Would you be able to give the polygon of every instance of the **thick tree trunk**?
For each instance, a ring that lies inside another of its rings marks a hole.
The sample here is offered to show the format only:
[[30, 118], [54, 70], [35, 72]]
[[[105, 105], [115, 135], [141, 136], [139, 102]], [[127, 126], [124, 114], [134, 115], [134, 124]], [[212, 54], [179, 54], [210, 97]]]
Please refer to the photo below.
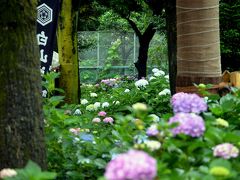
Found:
[[152, 39], [156, 31], [156, 30], [153, 24], [149, 24], [148, 28], [145, 31], [141, 36], [139, 33], [136, 33], [138, 37], [139, 41], [139, 51], [138, 60], [135, 64], [135, 66], [138, 72], [138, 79], [139, 79], [143, 78], [147, 76], [147, 67], [148, 53], [150, 42]]
[[193, 86], [193, 83], [199, 84], [200, 83], [208, 84], [209, 83], [214, 84], [218, 84], [221, 79], [220, 49], [219, 26], [219, 0], [202, 0], [196, 1], [182, 0], [178, 0], [177, 3], [177, 70], [177, 86], [178, 90], [184, 91], [184, 87]]
[[167, 32], [168, 50], [168, 56], [169, 72], [170, 84], [171, 94], [174, 94], [176, 91], [176, 79], [177, 71], [176, 52], [177, 54], [176, 45], [177, 42], [176, 37], [176, 0], [168, 0], [166, 3], [166, 18]]
[[143, 78], [147, 76], [147, 63], [148, 55], [149, 43], [150, 43], [149, 39], [143, 39], [143, 37], [140, 37], [139, 42], [139, 53], [138, 60], [139, 61], [135, 62], [135, 66], [138, 72], [138, 79], [139, 79]]
[[[0, 40], [1, 44], [0, 53], [0, 133], [0, 169], [9, 167], [12, 168], [19, 168], [25, 166], [28, 160], [32, 160], [38, 163], [42, 168], [46, 168], [45, 153], [43, 116], [42, 109], [40, 65], [39, 55], [39, 51], [36, 40], [36, 1], [23, 0], [11, 2], [11, 5], [5, 4], [1, 4], [0, 11]], [[11, 12], [11, 16], [9, 16], [9, 12]]]
[[143, 34], [140, 31], [137, 26], [131, 19], [127, 18], [126, 19], [129, 23], [133, 29], [137, 36], [139, 41], [139, 53], [138, 60], [135, 64], [135, 66], [138, 72], [138, 79], [140, 79], [147, 76], [147, 67], [148, 51], [150, 42], [152, 39], [156, 31], [155, 27], [153, 23], [150, 23]]
[[80, 88], [79, 83], [79, 66], [77, 52], [77, 39], [76, 16], [76, 12], [73, 11], [72, 2], [71, 0], [67, 1], [62, 1], [62, 5], [60, 15], [59, 21], [58, 36], [58, 48], [59, 52], [60, 70], [60, 78], [59, 82], [60, 84], [60, 88], [64, 89], [65, 93], [65, 101], [68, 103], [73, 103], [78, 104], [79, 102]]

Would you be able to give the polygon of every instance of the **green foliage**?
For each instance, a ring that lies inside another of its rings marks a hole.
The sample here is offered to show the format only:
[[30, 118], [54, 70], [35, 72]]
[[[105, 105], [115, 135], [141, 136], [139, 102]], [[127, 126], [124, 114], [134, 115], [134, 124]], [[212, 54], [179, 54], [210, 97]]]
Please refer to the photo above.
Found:
[[107, 57], [105, 61], [104, 62], [104, 66], [100, 74], [100, 79], [113, 77], [117, 75], [118, 74], [113, 75], [115, 74], [110, 74], [110, 69], [111, 71], [112, 66], [120, 65], [119, 63], [121, 59], [120, 60], [119, 51], [119, 46], [121, 45], [121, 41], [122, 40], [118, 39], [116, 41], [112, 43], [112, 45], [108, 50]]
[[55, 179], [57, 174], [52, 172], [44, 171], [42, 171], [40, 167], [35, 163], [31, 161], [29, 161], [25, 167], [26, 168], [21, 169], [17, 169], [17, 175], [12, 177], [6, 178], [3, 179], [7, 180], [51, 180]]

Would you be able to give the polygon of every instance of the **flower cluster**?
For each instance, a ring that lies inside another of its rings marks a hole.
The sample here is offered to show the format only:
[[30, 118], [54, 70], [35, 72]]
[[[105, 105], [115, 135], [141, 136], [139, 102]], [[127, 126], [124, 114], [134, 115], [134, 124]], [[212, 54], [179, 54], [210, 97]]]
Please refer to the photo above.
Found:
[[112, 117], [107, 117], [103, 119], [103, 122], [108, 123], [113, 123], [113, 121], [114, 121]]
[[90, 97], [96, 97], [99, 96], [95, 93], [90, 93]]
[[221, 118], [217, 118], [216, 121], [216, 125], [224, 127], [229, 127], [229, 123], [225, 120]]
[[143, 143], [147, 146], [145, 147], [149, 148], [152, 152], [153, 151], [160, 149], [161, 145], [162, 144], [158, 141], [154, 140], [148, 140]]
[[147, 111], [147, 105], [142, 103], [136, 103], [132, 105], [132, 108], [136, 111]]
[[75, 115], [81, 115], [82, 114], [80, 110], [81, 109], [76, 109], [74, 113], [72, 114]]
[[96, 117], [92, 119], [92, 122], [97, 123], [101, 122], [101, 119], [99, 118], [103, 118], [103, 122], [106, 123], [113, 123], [114, 121], [115, 120], [111, 117], [106, 117], [107, 113], [104, 111], [100, 111], [98, 114], [99, 117]]
[[173, 135], [182, 134], [188, 135], [192, 137], [198, 137], [202, 136], [205, 130], [205, 125], [203, 120], [202, 117], [192, 113], [177, 113], [177, 114], [169, 119], [169, 124], [176, 123], [179, 125], [171, 130], [173, 134]]
[[174, 113], [182, 112], [189, 113], [196, 113], [198, 114], [207, 110], [207, 104], [204, 100], [204, 99], [200, 97], [196, 94], [192, 94], [180, 92], [181, 93], [178, 93], [174, 94], [171, 100], [171, 102], [173, 109]]
[[161, 91], [161, 93], [160, 91], [158, 95], [161, 96], [170, 95], [171, 93], [170, 89], [165, 89]]
[[135, 86], [138, 88], [144, 88], [149, 84], [147, 80], [143, 79], [141, 79], [135, 82]]
[[98, 116], [104, 117], [108, 114], [104, 111], [100, 111], [98, 114]]
[[0, 172], [0, 179], [7, 178], [8, 177], [12, 177], [17, 175], [17, 172], [13, 169], [5, 168], [7, 169], [2, 169]]
[[86, 99], [82, 99], [81, 102], [82, 105], [84, 105], [88, 103], [88, 100]]
[[160, 120], [160, 118], [156, 115], [154, 114], [150, 114], [149, 116], [152, 120], [154, 122], [159, 122]]
[[154, 72], [154, 76], [159, 77], [160, 76], [164, 76], [165, 74], [165, 72], [156, 68], [154, 68], [155, 69], [152, 69], [153, 74]]
[[115, 159], [111, 160], [108, 164], [104, 175], [105, 176], [107, 180], [153, 180], [157, 173], [157, 164], [156, 160], [143, 151], [133, 150], [131, 150], [126, 153], [118, 155]]
[[233, 145], [229, 143], [222, 143], [224, 144], [220, 144], [214, 147], [213, 150], [213, 155], [217, 157], [221, 157], [225, 159], [236, 158], [239, 154], [239, 149]]
[[157, 125], [154, 124], [152, 125], [148, 128], [147, 127], [146, 134], [149, 136], [155, 136], [159, 134], [159, 132], [157, 128]]
[[81, 129], [79, 128], [70, 128], [69, 131], [70, 132], [74, 134], [74, 135], [78, 135]]
[[110, 79], [105, 79], [101, 80], [101, 84], [102, 83], [110, 87], [114, 87], [116, 85], [117, 79], [112, 78]]

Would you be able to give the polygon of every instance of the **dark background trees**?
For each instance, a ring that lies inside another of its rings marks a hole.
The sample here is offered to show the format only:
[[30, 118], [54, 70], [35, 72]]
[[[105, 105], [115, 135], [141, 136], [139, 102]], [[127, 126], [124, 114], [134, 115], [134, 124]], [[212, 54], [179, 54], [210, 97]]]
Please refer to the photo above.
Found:
[[25, 166], [28, 160], [30, 159], [36, 162], [44, 168], [46, 168], [45, 149], [43, 127], [43, 119], [41, 95], [41, 84], [39, 52], [36, 40], [36, 10], [37, 0], [21, 0], [23, 1], [13, 0], [11, 1], [5, 0], [0, 1], [0, 86], [0, 169], [9, 167], [14, 168]]
[[228, 69], [232, 71], [239, 70], [240, 70], [240, 42], [239, 44], [240, 36], [240, 10], [239, 12], [240, 4], [240, 0], [221, 0], [220, 3], [220, 28], [221, 48], [222, 71]]

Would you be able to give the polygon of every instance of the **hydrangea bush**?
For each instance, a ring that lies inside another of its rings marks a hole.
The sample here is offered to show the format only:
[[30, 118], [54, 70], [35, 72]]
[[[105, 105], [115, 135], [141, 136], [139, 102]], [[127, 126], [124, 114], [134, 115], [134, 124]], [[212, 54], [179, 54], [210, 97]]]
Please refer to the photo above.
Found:
[[239, 119], [240, 109], [240, 93], [239, 89], [233, 89], [233, 93], [222, 97], [208, 93], [209, 97], [202, 97], [196, 94], [178, 93], [171, 97], [169, 87], [168, 76], [160, 70], [154, 69], [152, 76], [138, 81], [127, 76], [121, 79], [102, 81], [95, 85], [82, 85], [81, 103], [76, 105], [60, 105], [64, 97], [50, 96], [44, 99], [45, 126], [47, 138], [49, 170], [58, 172], [58, 179], [127, 179], [197, 179], [239, 179], [240, 173], [239, 150], [240, 146], [239, 135], [240, 123]]

